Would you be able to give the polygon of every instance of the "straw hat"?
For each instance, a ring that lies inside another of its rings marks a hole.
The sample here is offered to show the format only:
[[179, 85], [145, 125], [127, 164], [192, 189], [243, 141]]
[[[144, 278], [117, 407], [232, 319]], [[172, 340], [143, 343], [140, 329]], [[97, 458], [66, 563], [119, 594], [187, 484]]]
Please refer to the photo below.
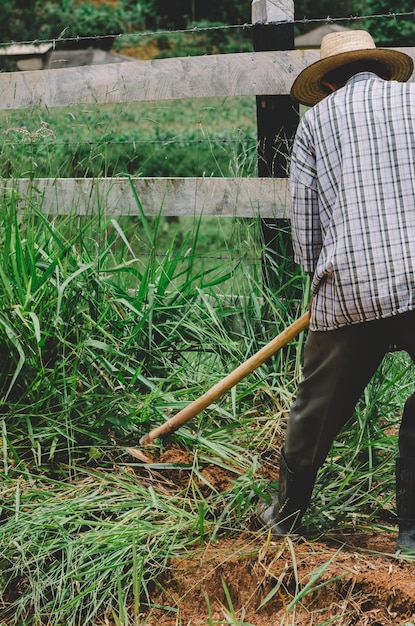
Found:
[[403, 52], [391, 49], [378, 49], [369, 33], [361, 30], [353, 30], [345, 32], [336, 32], [326, 35], [322, 40], [320, 50], [320, 60], [309, 66], [300, 73], [292, 85], [291, 96], [301, 103], [309, 106], [313, 106], [327, 96], [327, 89], [322, 85], [321, 81], [327, 74], [340, 67], [353, 62], [366, 60], [377, 61], [384, 66], [391, 80], [406, 82], [412, 74], [414, 65], [411, 57]]

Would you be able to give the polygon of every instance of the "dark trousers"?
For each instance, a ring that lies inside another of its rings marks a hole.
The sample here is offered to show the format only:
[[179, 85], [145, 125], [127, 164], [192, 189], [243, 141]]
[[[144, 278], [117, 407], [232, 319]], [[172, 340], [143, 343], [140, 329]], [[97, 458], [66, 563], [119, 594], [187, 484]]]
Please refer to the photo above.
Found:
[[[396, 345], [397, 349], [407, 351], [415, 362], [415, 310], [384, 319], [352, 325], [329, 331], [309, 332], [305, 346], [303, 371], [305, 376], [299, 385], [296, 398], [292, 406], [288, 422], [284, 450], [287, 463], [293, 472], [307, 471], [316, 472], [323, 463], [334, 440], [351, 415], [364, 389], [374, 374], [391, 345]], [[399, 452], [401, 457], [415, 458], [415, 393], [406, 400], [399, 433]]]

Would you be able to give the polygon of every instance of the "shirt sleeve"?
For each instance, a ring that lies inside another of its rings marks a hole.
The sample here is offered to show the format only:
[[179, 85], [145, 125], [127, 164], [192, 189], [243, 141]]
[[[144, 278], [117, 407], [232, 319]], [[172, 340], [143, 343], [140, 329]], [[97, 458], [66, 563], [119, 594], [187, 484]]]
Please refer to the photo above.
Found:
[[307, 273], [314, 273], [322, 245], [322, 239], [320, 223], [315, 152], [309, 127], [303, 118], [298, 128], [293, 148], [290, 171], [291, 219], [292, 241], [295, 261], [303, 266]]

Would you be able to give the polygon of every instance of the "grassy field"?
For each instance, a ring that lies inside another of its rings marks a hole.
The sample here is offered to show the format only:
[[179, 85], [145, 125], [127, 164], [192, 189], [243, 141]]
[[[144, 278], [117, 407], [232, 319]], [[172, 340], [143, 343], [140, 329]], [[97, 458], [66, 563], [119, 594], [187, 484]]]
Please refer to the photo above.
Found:
[[253, 174], [256, 166], [256, 111], [254, 98], [234, 98], [136, 103], [125, 105], [102, 105], [52, 109], [47, 111], [34, 109], [1, 113], [3, 134], [0, 158], [0, 175], [32, 175], [37, 177], [111, 176], [130, 174], [136, 176], [235, 176]]
[[[129, 224], [106, 214], [104, 207], [92, 218], [45, 218], [35, 188], [23, 202], [12, 191], [2, 197], [0, 208], [1, 437], [0, 626], [159, 626], [193, 624], [247, 626], [330, 624], [411, 624], [414, 607], [413, 562], [394, 557], [392, 547], [396, 534], [393, 497], [397, 431], [402, 402], [413, 389], [413, 370], [403, 353], [389, 354], [361, 399], [353, 419], [336, 442], [320, 474], [306, 521], [308, 540], [275, 542], [255, 522], [255, 500], [276, 485], [278, 458], [289, 409], [300, 377], [303, 333], [212, 406], [168, 438], [143, 451], [151, 461], [144, 463], [132, 454], [141, 436], [198, 397], [297, 318], [309, 305], [308, 281], [297, 269], [279, 290], [264, 285], [260, 269], [243, 258], [262, 254], [258, 222], [174, 224], [174, 233], [163, 220], [148, 220], [138, 205], [139, 220]], [[6, 115], [2, 163], [11, 176], [42, 175], [55, 165], [55, 176], [82, 163], [81, 175], [90, 175], [104, 148], [94, 142], [114, 125], [110, 109], [101, 111], [100, 123], [90, 112], [61, 111], [59, 124], [34, 112], [34, 119]], [[203, 132], [232, 138], [236, 122], [245, 127], [231, 105], [227, 114], [233, 123], [223, 129], [218, 122], [219, 110], [201, 102], [201, 109], [174, 110], [144, 108], [127, 120], [127, 109], [119, 114], [117, 127], [128, 139], [152, 136], [162, 116], [174, 138], [190, 131], [184, 115], [203, 120]], [[116, 153], [111, 167], [105, 153], [95, 173], [122, 172]], [[89, 143], [83, 158], [66, 163], [80, 138]], [[240, 294], [242, 270], [244, 299], [230, 300], [219, 293]], [[227, 156], [227, 163], [239, 162], [232, 151]], [[74, 133], [73, 148], [64, 142]], [[24, 119], [28, 135], [20, 129]]]

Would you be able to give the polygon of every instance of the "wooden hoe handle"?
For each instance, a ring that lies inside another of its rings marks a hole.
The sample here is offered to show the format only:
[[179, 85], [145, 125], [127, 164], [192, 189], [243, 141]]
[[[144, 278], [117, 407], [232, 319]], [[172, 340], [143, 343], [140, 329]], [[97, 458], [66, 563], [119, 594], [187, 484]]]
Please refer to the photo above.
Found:
[[169, 435], [202, 411], [262, 364], [301, 332], [307, 328], [309, 323], [309, 312], [305, 313], [256, 353], [216, 384], [213, 387], [159, 427], [155, 428], [141, 438], [140, 445], [147, 445], [152, 443], [157, 438]]

